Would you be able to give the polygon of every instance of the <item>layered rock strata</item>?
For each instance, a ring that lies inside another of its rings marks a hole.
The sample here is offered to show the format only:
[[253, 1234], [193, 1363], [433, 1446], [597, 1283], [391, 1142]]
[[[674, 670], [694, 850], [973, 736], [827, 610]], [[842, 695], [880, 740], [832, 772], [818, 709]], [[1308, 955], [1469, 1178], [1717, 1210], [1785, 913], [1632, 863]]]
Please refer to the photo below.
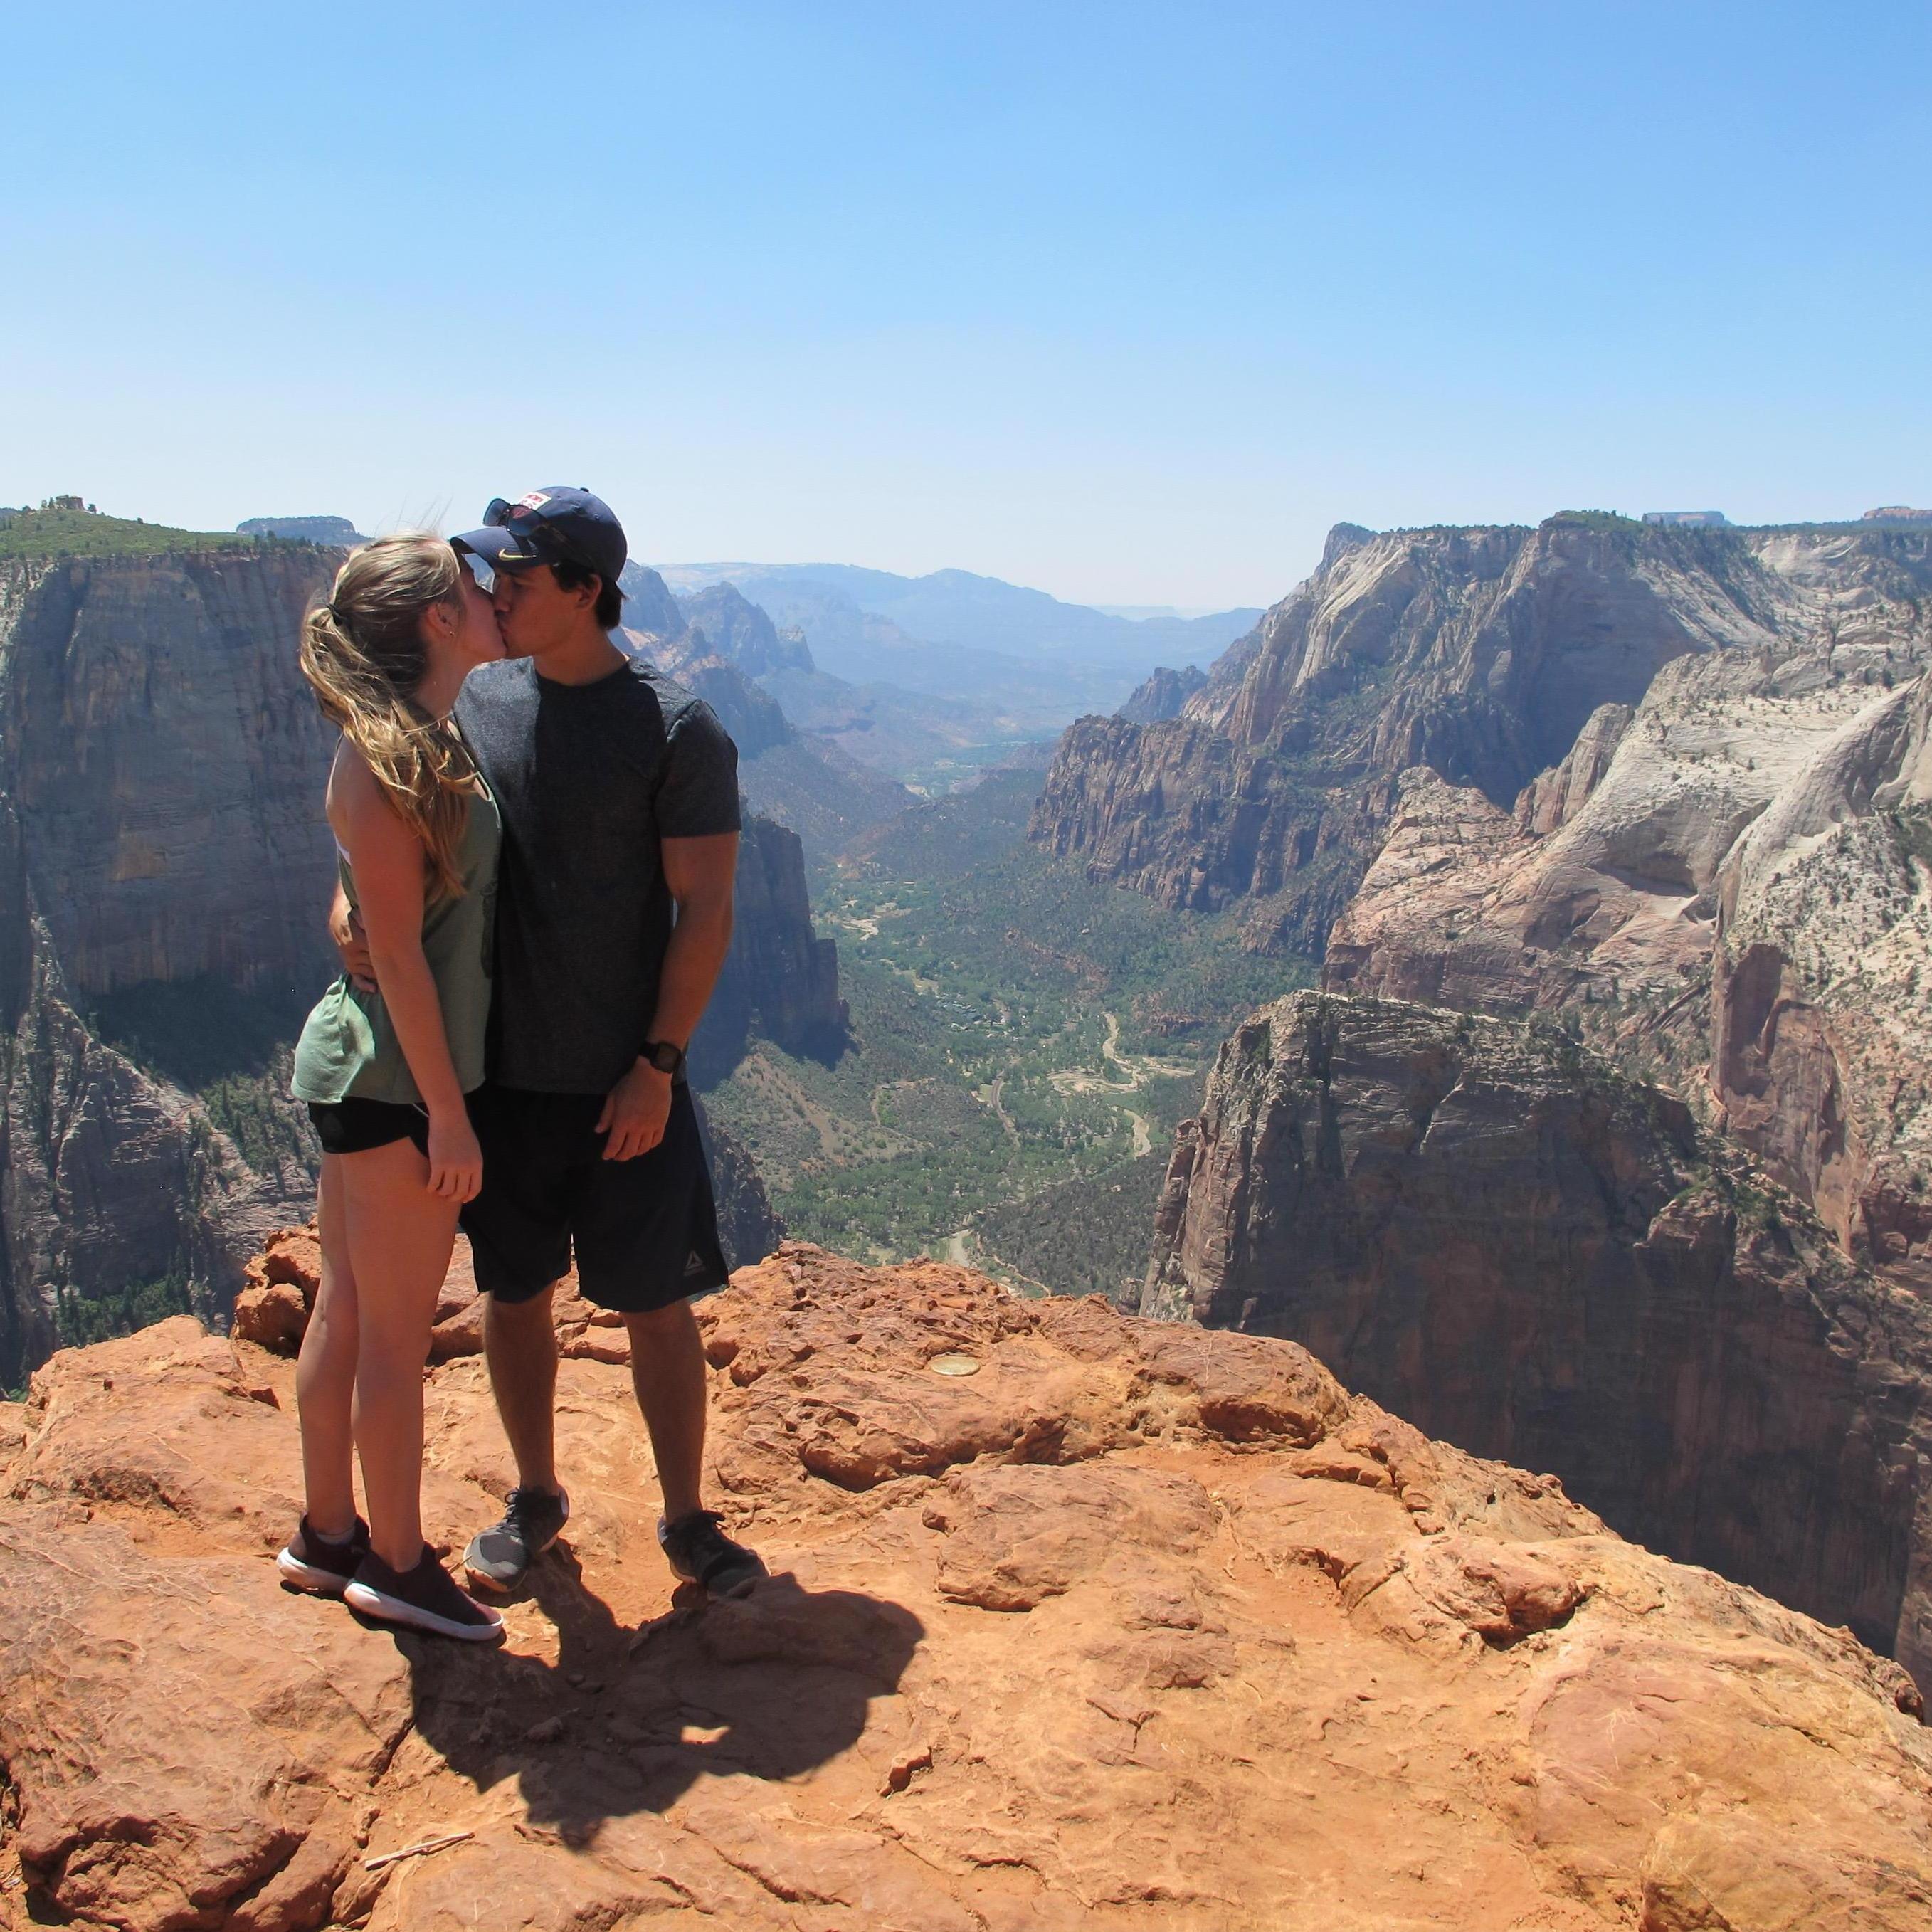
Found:
[[1863, 711], [1822, 745], [1728, 854], [1717, 883], [1719, 937], [1713, 987], [1709, 1080], [1723, 1124], [1781, 1179], [1810, 1199], [1847, 1248], [1888, 1268], [1923, 1294], [1932, 1286], [1932, 680], [1923, 679]]
[[1200, 1114], [1178, 1135], [1140, 1310], [1300, 1342], [1346, 1381], [1471, 1452], [1550, 1470], [1625, 1534], [1755, 1586], [1893, 1652], [1924, 1679], [1932, 1658], [1932, 1305], [1847, 1262], [1816, 1220], [1664, 1092], [1626, 1079], [1553, 1029], [1392, 1003], [1303, 993], [1258, 1013], [1222, 1048]]
[[306, 1172], [252, 1169], [194, 1096], [101, 1039], [88, 1018], [102, 1001], [158, 984], [221, 986], [292, 1007], [298, 986], [328, 976], [320, 916], [334, 860], [317, 803], [330, 742], [295, 663], [301, 614], [329, 580], [334, 551], [240, 543], [205, 554], [0, 565], [0, 1079], [5, 1087], [0, 1139], [0, 1384], [10, 1384], [52, 1348], [64, 1313], [162, 1285], [210, 1310], [224, 1305], [266, 1228], [287, 1218], [309, 1186]]
[[1175, 718], [1152, 723], [1083, 719], [1064, 736], [1032, 824], [1034, 839], [1088, 871], [1178, 907], [1210, 910], [1249, 899], [1255, 940], [1317, 956], [1388, 827], [1400, 772], [1420, 764], [1507, 810], [1532, 778], [1563, 760], [1600, 706], [1635, 706], [1663, 664], [1684, 654], [1738, 650], [1780, 657], [1814, 645], [1862, 662], [1906, 628], [1932, 575], [1932, 537], [1910, 531], [1724, 531], [1651, 529], [1612, 518], [1562, 515], [1538, 526], [1370, 533], [1338, 526], [1317, 572], [1222, 657]]
[[[1806, 771], [1814, 757], [1854, 721], [1896, 708], [1899, 696], [1880, 682], [1883, 664], [1834, 675], [1823, 654], [1804, 652], [1768, 666], [1753, 654], [1687, 655], [1661, 670], [1636, 709], [1608, 705], [1592, 715], [1562, 762], [1531, 782], [1507, 813], [1472, 787], [1451, 787], [1426, 766], [1402, 774], [1386, 838], [1328, 940], [1324, 975], [1330, 988], [1500, 1012], [1580, 1003], [1627, 1014], [1639, 993], [1683, 991], [1686, 976], [1708, 975], [1718, 928], [1718, 876], [1741, 836]], [[1923, 661], [1919, 640], [1900, 640], [1890, 674], [1910, 680]]]
[[[1766, 1932], [1801, 1924], [1907, 1932], [1932, 1911], [1932, 1750], [1897, 1666], [1752, 1592], [1623, 1543], [1547, 1478], [1473, 1460], [1393, 1419], [1288, 1343], [1124, 1320], [1094, 1301], [1019, 1303], [959, 1268], [869, 1270], [790, 1247], [705, 1305], [713, 1494], [777, 1574], [747, 1601], [701, 1606], [674, 1597], [649, 1528], [651, 1470], [620, 1350], [578, 1349], [562, 1363], [560, 1444], [575, 1506], [566, 1540], [508, 1607], [508, 1644], [487, 1655], [362, 1629], [340, 1607], [278, 1591], [271, 1560], [298, 1507], [291, 1364], [179, 1321], [51, 1363], [26, 1406], [0, 1408], [0, 1748], [8, 1780], [0, 1912], [91, 1927], [541, 1931], [659, 1924], [856, 1932], [1322, 1931], [1414, 1926]], [[479, 1362], [459, 1357], [431, 1372], [428, 1523], [446, 1545], [494, 1515], [512, 1474]]]
[[1474, 790], [1450, 788], [1426, 770], [1404, 774], [1388, 838], [1330, 938], [1323, 979], [1329, 988], [1494, 1012], [1563, 1009], [1585, 1036], [1664, 1076], [1818, 1210], [1848, 1252], [1924, 1280], [1932, 1205], [1932, 782], [1926, 778], [1927, 637], [1918, 628], [1893, 636], [1888, 660], [1845, 664], [1846, 652], [1801, 652], [1767, 666], [1732, 655], [1682, 659], [1661, 672], [1633, 718], [1599, 712], [1563, 763], [1525, 789], [1512, 822]]

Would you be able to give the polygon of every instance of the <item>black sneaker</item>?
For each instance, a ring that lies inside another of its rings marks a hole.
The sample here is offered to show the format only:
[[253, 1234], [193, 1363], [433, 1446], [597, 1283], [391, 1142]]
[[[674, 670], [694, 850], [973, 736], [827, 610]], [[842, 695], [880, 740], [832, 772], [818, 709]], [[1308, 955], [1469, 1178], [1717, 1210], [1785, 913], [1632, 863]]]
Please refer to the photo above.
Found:
[[464, 1566], [472, 1583], [501, 1593], [514, 1590], [522, 1581], [532, 1562], [554, 1544], [570, 1516], [568, 1493], [518, 1486], [508, 1492], [505, 1515], [497, 1524], [473, 1537], [464, 1554]]
[[424, 1630], [460, 1640], [483, 1642], [500, 1641], [505, 1632], [502, 1615], [474, 1602], [458, 1586], [433, 1552], [425, 1546], [418, 1563], [407, 1572], [398, 1572], [370, 1550], [344, 1594], [347, 1605], [367, 1616], [384, 1622]]
[[368, 1525], [358, 1516], [350, 1537], [344, 1542], [331, 1542], [317, 1535], [304, 1514], [295, 1535], [278, 1555], [276, 1565], [284, 1580], [295, 1588], [311, 1594], [340, 1598], [369, 1550]]
[[674, 1523], [660, 1517], [658, 1527], [658, 1540], [675, 1573], [683, 1580], [700, 1584], [712, 1598], [742, 1598], [769, 1575], [765, 1565], [756, 1553], [723, 1534], [721, 1517], [716, 1512], [700, 1510], [686, 1514]]

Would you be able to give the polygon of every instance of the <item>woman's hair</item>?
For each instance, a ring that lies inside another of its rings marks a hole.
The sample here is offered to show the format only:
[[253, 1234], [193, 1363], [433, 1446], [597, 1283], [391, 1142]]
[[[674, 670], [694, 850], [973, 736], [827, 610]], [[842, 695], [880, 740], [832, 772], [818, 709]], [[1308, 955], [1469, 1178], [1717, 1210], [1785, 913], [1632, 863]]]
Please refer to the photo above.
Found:
[[411, 533], [382, 537], [354, 550], [338, 573], [328, 599], [308, 613], [302, 629], [299, 664], [324, 713], [356, 746], [392, 805], [422, 843], [431, 897], [459, 897], [463, 889], [458, 862], [476, 766], [454, 729], [424, 709], [415, 696], [430, 667], [422, 622], [433, 606], [459, 602], [461, 575], [456, 554], [447, 542], [431, 535]]

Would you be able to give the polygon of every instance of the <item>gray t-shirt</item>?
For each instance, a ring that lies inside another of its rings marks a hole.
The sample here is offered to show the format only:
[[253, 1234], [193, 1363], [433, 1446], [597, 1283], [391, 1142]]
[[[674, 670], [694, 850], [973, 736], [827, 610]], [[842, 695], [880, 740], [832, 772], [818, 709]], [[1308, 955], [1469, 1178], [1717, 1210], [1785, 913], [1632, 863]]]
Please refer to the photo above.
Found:
[[489, 1078], [505, 1087], [550, 1093], [604, 1094], [628, 1070], [646, 1042], [674, 912], [662, 868], [661, 840], [732, 832], [740, 829], [735, 746], [708, 706], [638, 659], [586, 686], [564, 686], [541, 678], [526, 658], [484, 665], [470, 674], [455, 712], [502, 817]]

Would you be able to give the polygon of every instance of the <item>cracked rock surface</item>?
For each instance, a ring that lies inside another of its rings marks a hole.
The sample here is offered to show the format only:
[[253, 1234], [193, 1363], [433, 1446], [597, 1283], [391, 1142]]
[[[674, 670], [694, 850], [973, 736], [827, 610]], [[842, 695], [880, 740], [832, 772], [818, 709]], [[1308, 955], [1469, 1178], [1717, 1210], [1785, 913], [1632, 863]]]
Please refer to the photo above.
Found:
[[[1094, 1300], [1022, 1302], [948, 1264], [871, 1269], [790, 1244], [700, 1306], [712, 1383], [711, 1496], [775, 1572], [748, 1601], [706, 1606], [676, 1600], [652, 1534], [655, 1492], [621, 1342], [571, 1300], [558, 1408], [572, 1526], [508, 1610], [509, 1642], [488, 1655], [362, 1628], [340, 1606], [283, 1593], [272, 1564], [299, 1496], [291, 1361], [184, 1318], [50, 1361], [22, 1405], [0, 1406], [0, 1749], [6, 1789], [0, 1922], [124, 1928], [612, 1928], [707, 1924], [806, 1932], [1016, 1932], [1024, 1928], [1922, 1928], [1932, 1912], [1932, 1750], [1904, 1673], [1852, 1640], [1739, 1587], [1624, 1543], [1546, 1478], [1453, 1450], [1354, 1396], [1294, 1343], [1130, 1319]], [[429, 1371], [428, 1522], [446, 1546], [493, 1518], [512, 1475], [479, 1359], [459, 1349]], [[370, 1873], [367, 1858], [458, 1831], [467, 1839]], [[296, 1244], [265, 1274], [300, 1288]]]

